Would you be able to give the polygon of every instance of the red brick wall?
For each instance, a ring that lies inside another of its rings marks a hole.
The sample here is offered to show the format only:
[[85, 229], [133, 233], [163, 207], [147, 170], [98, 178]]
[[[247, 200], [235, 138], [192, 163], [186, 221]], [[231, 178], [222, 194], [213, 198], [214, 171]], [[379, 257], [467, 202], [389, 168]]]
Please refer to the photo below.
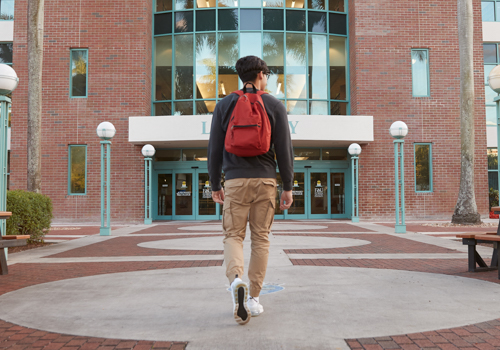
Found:
[[[128, 144], [128, 117], [136, 115], [150, 115], [151, 103], [151, 42], [152, 0], [138, 1], [101, 2], [74, 0], [54, 0], [45, 2], [42, 135], [42, 192], [52, 198], [56, 221], [100, 221], [100, 144], [95, 129], [101, 121], [111, 121], [118, 131], [112, 142], [111, 175], [112, 217], [121, 221], [139, 221], [143, 215], [143, 159], [139, 147]], [[13, 95], [11, 189], [26, 189], [27, 88], [28, 84], [27, 69], [26, 17], [27, 0], [17, 0], [15, 6], [14, 65], [21, 82]], [[72, 144], [87, 144], [87, 196], [68, 196], [68, 146]], [[69, 98], [70, 48], [89, 48], [88, 81], [88, 98]]]
[[[402, 120], [409, 126], [409, 133], [405, 140], [405, 191], [407, 218], [436, 218], [451, 219], [456, 204], [460, 181], [460, 77], [457, 20], [457, 1], [404, 0], [394, 1], [350, 0], [350, 32], [352, 115], [374, 115], [375, 142], [364, 147], [360, 159], [360, 214], [362, 218], [388, 218], [394, 216], [394, 147], [388, 130], [393, 121]], [[488, 194], [482, 46], [481, 2], [474, 0], [474, 19], [475, 121], [475, 168], [476, 200], [479, 212], [485, 216], [488, 211]], [[433, 193], [415, 193], [414, 160], [414, 142], [433, 142]], [[431, 96], [427, 98], [412, 98], [410, 48], [428, 48], [430, 57], [430, 74]]]

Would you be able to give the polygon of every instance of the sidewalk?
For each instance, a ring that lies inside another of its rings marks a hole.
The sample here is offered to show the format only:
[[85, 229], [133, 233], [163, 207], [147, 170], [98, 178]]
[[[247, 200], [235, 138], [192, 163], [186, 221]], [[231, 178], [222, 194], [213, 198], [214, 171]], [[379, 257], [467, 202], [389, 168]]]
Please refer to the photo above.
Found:
[[[117, 227], [109, 237], [101, 237], [93, 226], [59, 226], [67, 229], [51, 230], [50, 236], [72, 236], [57, 244], [9, 255], [9, 275], [0, 276], [0, 349], [189, 349], [492, 349], [500, 349], [500, 290], [496, 272], [467, 273], [467, 247], [457, 241], [437, 236], [478, 230], [430, 226], [408, 222], [408, 234], [394, 234], [394, 228], [385, 223], [365, 223], [353, 224], [348, 221], [314, 220], [308, 221], [278, 221], [274, 224], [266, 284], [261, 299], [265, 312], [245, 326], [236, 325], [232, 317], [232, 306], [224, 271], [221, 222], [173, 222]], [[483, 257], [491, 256], [491, 247], [477, 247]], [[246, 242], [245, 253], [248, 258], [250, 243]], [[497, 231], [494, 226], [479, 231]]]

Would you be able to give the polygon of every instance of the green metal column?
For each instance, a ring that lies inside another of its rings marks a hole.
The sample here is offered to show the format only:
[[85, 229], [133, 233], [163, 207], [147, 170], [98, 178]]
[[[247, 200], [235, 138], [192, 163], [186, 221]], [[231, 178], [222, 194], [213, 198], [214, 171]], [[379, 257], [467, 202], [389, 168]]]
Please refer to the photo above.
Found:
[[499, 168], [500, 164], [500, 151], [499, 153], [500, 147], [500, 96], [498, 96], [494, 98], [494, 102], [496, 103], [496, 107], [497, 127], [497, 171], [499, 188], [500, 190], [500, 172]]
[[111, 141], [106, 140], [102, 140], [101, 142], [101, 219], [100, 236], [109, 236], [111, 232], [110, 223], [110, 159]]
[[353, 223], [358, 223], [359, 221], [359, 212], [358, 197], [359, 193], [358, 186], [359, 185], [358, 180], [358, 163], [359, 157], [357, 156], [351, 156], [352, 178], [352, 184], [353, 182], [352, 191], [352, 214], [351, 219]]
[[145, 160], [145, 215], [144, 224], [148, 225], [153, 223], [152, 222], [152, 166], [152, 158], [147, 157]]
[[[0, 95], [0, 211], [6, 211], [7, 187], [7, 169], [8, 147], [7, 141], [8, 129], [8, 108], [11, 101], [8, 97]], [[0, 220], [0, 225], [1, 235], [6, 235], [6, 220]], [[7, 253], [7, 248], [4, 248], [6, 253]]]
[[[395, 161], [395, 184], [396, 216], [395, 233], [406, 233], [405, 217], [404, 188], [404, 139], [394, 139]], [[400, 192], [401, 194], [401, 201], [400, 198]]]

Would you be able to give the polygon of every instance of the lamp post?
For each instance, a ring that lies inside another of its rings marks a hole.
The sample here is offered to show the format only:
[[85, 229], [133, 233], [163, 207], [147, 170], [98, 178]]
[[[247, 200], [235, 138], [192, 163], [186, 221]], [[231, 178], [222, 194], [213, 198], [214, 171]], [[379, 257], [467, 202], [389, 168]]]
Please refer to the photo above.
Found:
[[141, 151], [145, 161], [145, 215], [144, 224], [148, 225], [152, 223], [152, 166], [152, 158], [155, 153], [155, 149], [152, 145], [148, 144], [143, 147]]
[[[491, 71], [488, 77], [488, 84], [492, 90], [496, 92], [496, 93], [500, 93], [500, 64]], [[500, 154], [498, 151], [500, 148], [500, 96], [495, 96], [494, 101], [496, 104], [497, 131], [497, 168], [500, 164]], [[498, 171], [498, 178], [499, 182], [498, 183], [500, 187], [500, 171]]]
[[348, 151], [351, 156], [351, 160], [352, 188], [352, 214], [351, 219], [353, 223], [359, 223], [359, 192], [358, 188], [359, 182], [359, 155], [361, 152], [361, 147], [358, 143], [354, 143], [349, 146]]
[[[111, 232], [110, 223], [110, 162], [111, 140], [114, 136], [116, 132], [115, 126], [109, 122], [103, 122], [98, 125], [96, 132], [99, 138], [101, 138], [100, 145], [101, 143], [101, 219], [100, 236], [109, 236]], [[105, 172], [106, 174], [106, 181], [105, 178]]]
[[[16, 73], [13, 68], [5, 64], [0, 64], [0, 211], [6, 211], [7, 187], [7, 170], [8, 148], [7, 137], [8, 139], [8, 121], [9, 117], [8, 114], [9, 104], [11, 103], [11, 99], [5, 96], [13, 91], [17, 87], [19, 80]], [[6, 220], [0, 220], [0, 231], [1, 235], [6, 235]]]
[[[406, 233], [405, 216], [404, 189], [404, 138], [408, 133], [408, 127], [403, 121], [396, 121], [390, 127], [389, 131], [394, 140], [395, 164], [395, 192], [396, 216], [395, 233]], [[401, 195], [401, 201], [400, 198], [400, 193]]]

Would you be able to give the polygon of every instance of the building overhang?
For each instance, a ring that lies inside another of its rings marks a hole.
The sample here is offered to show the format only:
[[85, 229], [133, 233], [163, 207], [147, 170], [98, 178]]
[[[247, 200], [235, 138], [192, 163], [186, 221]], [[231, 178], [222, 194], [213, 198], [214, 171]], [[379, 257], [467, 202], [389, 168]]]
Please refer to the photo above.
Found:
[[[336, 116], [314, 115], [288, 115], [289, 127], [294, 147], [348, 147], [353, 141], [362, 145], [374, 141], [373, 116]], [[129, 142], [138, 145], [151, 144], [157, 148], [164, 148], [207, 147], [209, 138], [212, 115], [197, 115], [195, 116], [153, 116], [129, 117]]]

